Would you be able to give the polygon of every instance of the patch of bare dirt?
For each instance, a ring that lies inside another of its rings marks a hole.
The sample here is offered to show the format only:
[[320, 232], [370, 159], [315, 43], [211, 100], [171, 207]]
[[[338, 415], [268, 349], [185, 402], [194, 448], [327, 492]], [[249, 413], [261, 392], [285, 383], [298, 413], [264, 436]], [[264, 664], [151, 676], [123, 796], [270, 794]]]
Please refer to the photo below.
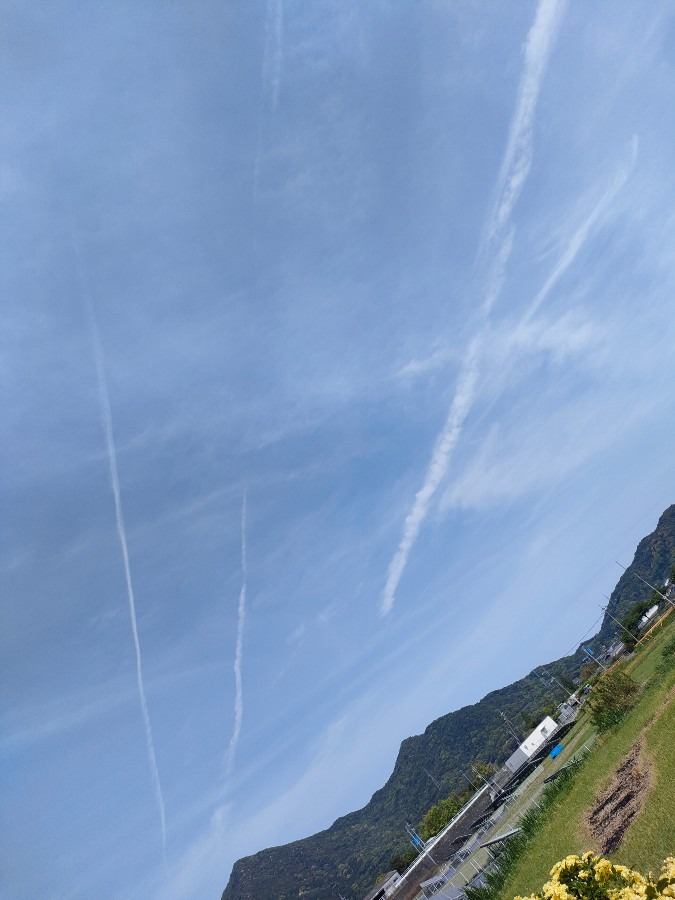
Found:
[[618, 766], [607, 789], [600, 794], [586, 821], [591, 836], [599, 842], [599, 850], [602, 855], [616, 850], [629, 826], [639, 813], [646, 799], [651, 781], [651, 767], [644, 757], [641, 738], [633, 746], [629, 753]]

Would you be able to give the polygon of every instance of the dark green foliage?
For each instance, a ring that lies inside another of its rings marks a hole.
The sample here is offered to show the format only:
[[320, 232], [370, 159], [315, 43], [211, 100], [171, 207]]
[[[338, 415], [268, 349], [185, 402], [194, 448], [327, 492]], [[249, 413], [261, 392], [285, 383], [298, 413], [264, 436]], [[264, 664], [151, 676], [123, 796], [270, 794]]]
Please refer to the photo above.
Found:
[[[557, 703], [554, 701], [544, 705], [534, 714], [526, 714], [522, 716], [525, 725], [527, 730], [531, 731], [538, 726], [543, 719], [548, 716], [555, 717], [557, 710]], [[560, 696], [562, 700], [562, 694]]]
[[582, 686], [588, 683], [593, 683], [598, 672], [599, 668], [597, 664], [593, 662], [588, 662], [581, 668], [579, 678]]
[[620, 671], [610, 671], [596, 683], [592, 690], [589, 706], [591, 713], [591, 720], [598, 729], [602, 731], [617, 725], [636, 701], [640, 691], [640, 685], [624, 673]]
[[425, 841], [434, 836], [454, 817], [471, 795], [473, 791], [466, 791], [461, 793], [454, 793], [430, 808], [422, 819], [417, 829], [419, 836]]
[[638, 624], [643, 615], [660, 599], [657, 595], [650, 595], [650, 597], [633, 604], [626, 616], [620, 621], [626, 631], [635, 635], [637, 632]]
[[[439, 799], [439, 792], [424, 770], [429, 771], [447, 793], [466, 789], [472, 761], [479, 759], [503, 762], [517, 746], [500, 716], [502, 710], [518, 729], [527, 731], [525, 717], [538, 718], [549, 703], [562, 699], [562, 692], [531, 674], [509, 686], [493, 692], [478, 703], [445, 715], [429, 725], [423, 734], [403, 740], [392, 776], [363, 809], [340, 818], [328, 829], [303, 840], [260, 852], [236, 862], [222, 900], [298, 900], [319, 900], [342, 893], [354, 897], [363, 896], [372, 885], [378, 873], [388, 869], [392, 853], [410, 852], [406, 846], [405, 821], [418, 822]], [[639, 542], [632, 568], [653, 584], [663, 583], [675, 561], [675, 505], [662, 514], [655, 532]], [[608, 612], [620, 619], [635, 601], [644, 600], [650, 592], [630, 571], [622, 575], [609, 601]], [[589, 658], [580, 650], [547, 666], [547, 671], [563, 683], [576, 677]], [[617, 626], [606, 616], [599, 634], [588, 642], [595, 649], [607, 642]]]
[[[472, 767], [471, 766], [473, 772], [481, 776], [481, 780], [487, 781], [499, 770], [500, 766], [493, 763], [488, 763], [478, 760], [473, 762]], [[539, 714], [531, 718], [535, 719], [535, 725], [538, 725], [543, 716]], [[526, 714], [524, 713], [523, 718], [524, 719]]]
[[389, 864], [391, 869], [396, 869], [401, 875], [405, 870], [414, 860], [418, 854], [411, 846], [409, 849], [404, 850], [391, 857]]

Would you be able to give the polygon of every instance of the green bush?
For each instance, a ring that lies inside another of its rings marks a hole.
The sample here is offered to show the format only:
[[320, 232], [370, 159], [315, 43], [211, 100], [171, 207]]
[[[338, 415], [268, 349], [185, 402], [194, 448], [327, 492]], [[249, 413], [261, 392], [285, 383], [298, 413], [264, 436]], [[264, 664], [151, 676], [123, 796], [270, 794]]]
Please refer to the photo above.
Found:
[[641, 689], [638, 683], [621, 671], [610, 671], [597, 682], [592, 689], [589, 705], [592, 723], [600, 732], [617, 725], [636, 701]]

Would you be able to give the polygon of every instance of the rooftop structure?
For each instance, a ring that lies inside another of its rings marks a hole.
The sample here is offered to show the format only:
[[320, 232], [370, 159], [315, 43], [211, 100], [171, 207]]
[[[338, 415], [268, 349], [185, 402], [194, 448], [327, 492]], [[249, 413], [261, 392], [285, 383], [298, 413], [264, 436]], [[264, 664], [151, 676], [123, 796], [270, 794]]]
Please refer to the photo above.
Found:
[[371, 890], [362, 900], [381, 900], [390, 896], [400, 877], [397, 871], [393, 870], [386, 873], [383, 877]]
[[658, 604], [655, 604], [645, 613], [639, 621], [637, 626], [638, 630], [639, 630], [646, 626], [649, 622], [656, 614], [658, 610]]

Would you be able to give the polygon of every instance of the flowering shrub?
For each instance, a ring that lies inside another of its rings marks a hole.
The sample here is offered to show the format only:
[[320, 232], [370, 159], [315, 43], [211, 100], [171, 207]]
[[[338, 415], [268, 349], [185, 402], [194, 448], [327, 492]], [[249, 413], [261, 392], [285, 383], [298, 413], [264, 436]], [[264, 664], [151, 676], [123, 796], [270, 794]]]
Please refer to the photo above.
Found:
[[646, 878], [638, 872], [621, 865], [615, 865], [608, 860], [587, 852], [580, 857], [572, 855], [557, 863], [550, 872], [551, 880], [545, 884], [539, 894], [532, 894], [529, 898], [517, 897], [513, 900], [649, 900], [653, 898], [675, 898], [675, 857], [666, 858], [658, 879], [650, 874]]

